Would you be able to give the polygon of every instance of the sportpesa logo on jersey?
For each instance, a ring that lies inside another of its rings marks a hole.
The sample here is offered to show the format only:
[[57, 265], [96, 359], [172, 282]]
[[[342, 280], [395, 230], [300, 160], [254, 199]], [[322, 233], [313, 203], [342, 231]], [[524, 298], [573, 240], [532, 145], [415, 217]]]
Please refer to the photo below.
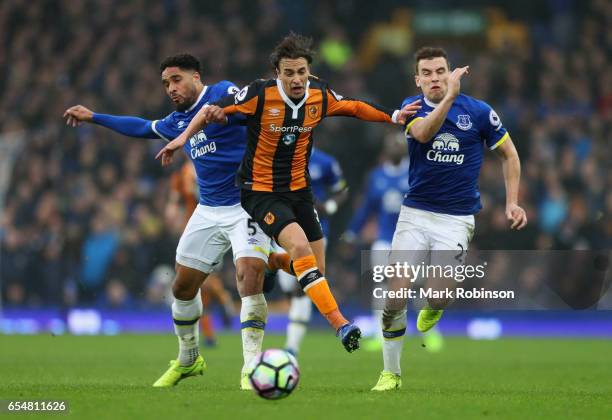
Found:
[[289, 146], [296, 142], [299, 133], [308, 132], [312, 132], [312, 127], [306, 127], [297, 125], [288, 127], [282, 126], [278, 126], [274, 124], [270, 124], [269, 129], [271, 132], [278, 133], [283, 133], [283, 136], [281, 138], [282, 143]]
[[457, 165], [461, 165], [464, 160], [464, 154], [457, 153], [460, 149], [460, 143], [456, 136], [450, 133], [442, 133], [435, 137], [431, 145], [431, 150], [428, 151], [426, 155], [427, 159], [431, 161], [443, 163], [454, 163]]

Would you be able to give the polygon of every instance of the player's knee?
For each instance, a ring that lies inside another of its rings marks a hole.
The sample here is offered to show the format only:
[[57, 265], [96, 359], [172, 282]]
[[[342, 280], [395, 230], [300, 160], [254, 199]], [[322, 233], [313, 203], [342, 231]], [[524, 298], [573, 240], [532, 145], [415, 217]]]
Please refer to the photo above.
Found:
[[173, 295], [176, 299], [188, 301], [193, 299], [197, 294], [198, 288], [199, 290], [199, 285], [194, 284], [190, 284], [189, 282], [184, 281], [180, 281], [177, 276], [172, 284], [172, 289]]
[[264, 268], [264, 263], [260, 260], [256, 260], [254, 261], [242, 261], [236, 265], [236, 275], [237, 285], [239, 293], [242, 297], [262, 293]]
[[207, 274], [178, 265], [177, 264], [176, 276], [172, 284], [172, 293], [175, 298], [181, 300], [192, 300], [196, 295], [203, 282], [206, 278]]

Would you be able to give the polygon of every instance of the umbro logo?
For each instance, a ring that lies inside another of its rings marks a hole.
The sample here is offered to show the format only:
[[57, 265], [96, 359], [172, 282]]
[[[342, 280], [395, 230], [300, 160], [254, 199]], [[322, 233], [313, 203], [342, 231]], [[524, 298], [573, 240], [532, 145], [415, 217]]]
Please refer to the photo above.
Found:
[[280, 115], [280, 110], [275, 108], [271, 108], [270, 110], [269, 108], [269, 112], [271, 116], [276, 116]]
[[305, 279], [307, 283], [310, 283], [316, 280], [320, 277], [318, 272], [317, 271], [313, 271], [305, 276]]

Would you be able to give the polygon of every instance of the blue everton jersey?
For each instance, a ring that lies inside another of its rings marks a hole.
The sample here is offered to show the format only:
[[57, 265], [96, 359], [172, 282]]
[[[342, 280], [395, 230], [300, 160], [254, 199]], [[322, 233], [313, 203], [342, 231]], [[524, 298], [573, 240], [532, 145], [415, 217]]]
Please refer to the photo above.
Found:
[[[225, 125], [211, 124], [189, 139], [184, 146], [184, 151], [190, 158], [195, 166], [200, 193], [200, 204], [211, 206], [226, 206], [238, 204], [240, 200], [239, 188], [235, 186], [235, 178], [246, 147], [246, 130], [244, 125], [234, 124], [230, 123]], [[154, 121], [152, 125], [153, 131], [162, 138], [169, 141], [180, 135], [187, 127], [192, 119], [205, 104], [214, 102], [229, 94], [234, 94], [239, 91], [233, 83], [226, 81], [222, 81], [216, 84], [205, 87], [194, 105], [183, 112], [177, 111], [173, 112], [163, 119]], [[230, 117], [230, 121], [244, 117], [238, 115]]]
[[365, 200], [362, 205], [355, 214], [349, 225], [349, 231], [356, 235], [360, 232], [370, 216], [374, 215], [378, 223], [378, 239], [391, 242], [393, 237], [404, 196], [409, 188], [409, 162], [405, 158], [399, 165], [395, 166], [389, 163], [386, 163], [374, 169], [369, 176]]
[[[313, 147], [308, 168], [311, 180], [311, 188], [317, 202], [324, 203], [331, 195], [344, 189], [346, 185], [340, 166], [335, 158], [328, 154], [323, 152], [318, 149]], [[320, 218], [320, 222], [325, 236], [329, 235], [329, 220], [326, 218]]]
[[508, 138], [508, 134], [494, 110], [486, 103], [461, 93], [453, 103], [442, 126], [429, 142], [423, 144], [411, 138], [409, 131], [413, 123], [426, 116], [436, 106], [421, 95], [405, 98], [403, 105], [421, 98], [421, 108], [406, 128], [406, 135], [409, 145], [410, 172], [409, 172], [410, 186], [404, 200], [406, 206], [434, 212], [455, 215], [471, 215], [477, 213], [481, 208], [478, 178], [483, 159], [483, 145], [492, 150], [499, 146]]

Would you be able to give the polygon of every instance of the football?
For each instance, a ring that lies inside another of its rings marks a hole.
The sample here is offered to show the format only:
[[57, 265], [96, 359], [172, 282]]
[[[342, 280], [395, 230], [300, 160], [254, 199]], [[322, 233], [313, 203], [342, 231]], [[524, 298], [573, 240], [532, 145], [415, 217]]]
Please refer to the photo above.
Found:
[[299, 369], [298, 364], [294, 356], [285, 350], [275, 349], [268, 349], [256, 356], [253, 362], [251, 372], [249, 376], [250, 381], [256, 394], [263, 398], [272, 400], [284, 398], [291, 394], [298, 384], [299, 380]]

